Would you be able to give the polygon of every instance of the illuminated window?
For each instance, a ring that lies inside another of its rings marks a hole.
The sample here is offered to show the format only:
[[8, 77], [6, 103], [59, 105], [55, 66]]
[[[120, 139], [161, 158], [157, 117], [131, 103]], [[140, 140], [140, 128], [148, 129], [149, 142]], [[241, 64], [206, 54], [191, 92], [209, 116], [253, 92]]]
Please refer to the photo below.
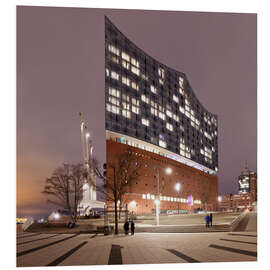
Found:
[[146, 194], [142, 194], [142, 199], [146, 199]]
[[133, 103], [132, 108], [132, 112], [136, 114], [139, 114], [139, 104], [140, 104], [139, 100], [137, 100], [134, 98], [132, 98], [132, 105]]
[[152, 107], [151, 106], [150, 112], [151, 110], [151, 114], [154, 114], [152, 115], [158, 116], [158, 110]]
[[155, 198], [155, 196], [153, 195], [151, 195], [151, 199], [154, 200]]
[[132, 82], [131, 85], [132, 88], [136, 90], [139, 90], [139, 85], [134, 82]]
[[184, 90], [181, 88], [179, 88], [179, 90], [180, 94], [184, 95]]
[[161, 79], [159, 79], [159, 83], [163, 85], [164, 83], [165, 82]]
[[166, 128], [171, 131], [173, 131], [173, 125], [169, 123], [166, 123]]
[[118, 49], [114, 46], [109, 44], [108, 46], [108, 50], [113, 53], [119, 56], [119, 49]]
[[166, 112], [167, 116], [172, 117], [172, 112], [168, 110], [166, 110]]
[[180, 112], [184, 114], [185, 113], [185, 109], [183, 107], [179, 106], [179, 108]]
[[159, 139], [159, 146], [166, 148], [167, 146], [166, 142], [163, 140]]
[[166, 118], [165, 114], [159, 111], [159, 116], [158, 114], [159, 118], [161, 118], [163, 120], [167, 119]]
[[204, 133], [205, 137], [209, 139], [210, 140], [212, 140], [212, 137], [205, 131]]
[[123, 59], [129, 62], [130, 60], [130, 56], [124, 52], [122, 52], [122, 59]]
[[122, 83], [127, 85], [128, 87], [130, 85], [130, 81], [129, 78], [125, 77], [122, 77]]
[[180, 144], [180, 148], [184, 150], [185, 150], [185, 144], [181, 143]]
[[115, 105], [119, 106], [120, 104], [119, 100], [117, 98], [113, 97], [109, 97], [109, 102]]
[[131, 58], [131, 64], [139, 68], [139, 63], [135, 58]]
[[124, 68], [129, 69], [130, 65], [127, 61], [123, 60], [122, 61], [122, 65]]
[[130, 118], [130, 111], [126, 110], [122, 110], [122, 115], [127, 118]]
[[146, 126], [149, 126], [149, 120], [144, 118], [142, 118], [142, 124]]
[[187, 111], [186, 110], [185, 115], [188, 117], [190, 117], [190, 113]]
[[179, 117], [175, 114], [173, 114], [173, 119], [178, 122], [179, 122]]
[[165, 74], [164, 69], [160, 67], [158, 69], [158, 74], [163, 80], [165, 76], [164, 77]]
[[119, 74], [114, 71], [111, 71], [111, 78], [116, 79], [114, 80], [119, 80]]
[[179, 98], [177, 96], [173, 95], [173, 100], [177, 103], [179, 103]]
[[132, 66], [131, 69], [131, 71], [135, 74], [139, 76], [140, 72], [139, 73], [139, 68]]
[[147, 195], [147, 199], [150, 199], [151, 198], [149, 192]]
[[112, 105], [108, 103], [107, 102], [106, 107], [107, 111], [111, 112], [115, 114], [119, 114], [120, 110], [119, 107], [115, 106], [116, 105]]
[[184, 83], [184, 79], [183, 78], [179, 76], [179, 85], [183, 90]]
[[139, 114], [139, 107], [133, 106], [132, 107], [132, 112], [136, 114]]
[[128, 110], [130, 109], [130, 104], [125, 102], [122, 102], [122, 105], [123, 109]]
[[144, 95], [141, 95], [141, 97], [142, 101], [148, 104], [149, 104], [149, 98]]
[[119, 98], [120, 96], [120, 91], [113, 88], [109, 87], [109, 94], [111, 95]]
[[154, 92], [152, 93], [157, 94], [157, 90], [152, 84], [150, 87], [151, 92]]
[[106, 68], [106, 76], [109, 76], [109, 69]]

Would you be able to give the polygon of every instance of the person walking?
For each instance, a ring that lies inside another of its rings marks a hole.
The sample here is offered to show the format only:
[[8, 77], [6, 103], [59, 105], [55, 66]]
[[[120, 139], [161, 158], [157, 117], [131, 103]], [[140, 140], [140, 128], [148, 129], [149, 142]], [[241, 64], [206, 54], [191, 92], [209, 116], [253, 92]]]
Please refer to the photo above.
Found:
[[212, 224], [213, 216], [211, 212], [209, 218], [210, 225], [212, 228]]
[[131, 220], [131, 235], [134, 235], [135, 229], [135, 222], [134, 224], [133, 220]]
[[129, 223], [126, 219], [126, 223], [125, 221], [124, 226], [125, 235], [128, 235], [129, 233]]
[[207, 227], [209, 227], [209, 222], [210, 218], [208, 214], [205, 216], [206, 226]]

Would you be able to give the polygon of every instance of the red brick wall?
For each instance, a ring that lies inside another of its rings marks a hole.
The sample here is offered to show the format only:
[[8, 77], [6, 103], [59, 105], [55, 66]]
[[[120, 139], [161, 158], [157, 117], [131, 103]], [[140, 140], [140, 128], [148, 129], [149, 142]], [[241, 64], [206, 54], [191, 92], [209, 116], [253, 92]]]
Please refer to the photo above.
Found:
[[[134, 182], [129, 193], [126, 198], [126, 202], [128, 203], [128, 209], [137, 213], [137, 214], [150, 213], [155, 209], [154, 200], [142, 199], [142, 194], [146, 194], [149, 193], [155, 195], [157, 194], [157, 181], [155, 178], [155, 172], [153, 168], [155, 166], [159, 166], [159, 172], [160, 190], [161, 196], [179, 197], [187, 199], [189, 195], [193, 196], [194, 200], [202, 200], [201, 195], [202, 190], [206, 190], [208, 195], [207, 210], [216, 210], [217, 206], [218, 190], [218, 180], [217, 176], [207, 174], [199, 170], [151, 152], [116, 142], [111, 140], [107, 140], [107, 165], [115, 158], [115, 155], [125, 151], [129, 148], [133, 151], [137, 153], [138, 159], [142, 167], [138, 181]], [[204, 208], [204, 206], [199, 204], [195, 204], [191, 206], [186, 203], [167, 201], [161, 201], [160, 206], [160, 210], [177, 210], [179, 204], [179, 209], [192, 211], [199, 207]], [[175, 188], [176, 181], [181, 183], [181, 189], [179, 195]], [[172, 173], [169, 175], [164, 172], [167, 167], [172, 168]], [[107, 169], [107, 175], [113, 174], [112, 170]], [[133, 206], [134, 203], [129, 203], [134, 200], [137, 204]]]

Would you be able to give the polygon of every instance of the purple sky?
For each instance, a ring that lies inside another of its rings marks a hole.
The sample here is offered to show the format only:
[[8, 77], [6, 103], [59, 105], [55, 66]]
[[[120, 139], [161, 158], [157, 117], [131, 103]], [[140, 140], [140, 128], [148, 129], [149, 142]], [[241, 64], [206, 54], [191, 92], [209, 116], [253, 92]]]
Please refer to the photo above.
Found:
[[94, 142], [94, 153], [101, 162], [105, 162], [104, 85], [104, 14], [108, 17], [129, 39], [151, 56], [170, 67], [185, 73], [197, 97], [209, 111], [218, 115], [219, 125], [219, 193], [237, 193], [237, 178], [247, 160], [250, 169], [257, 171], [257, 21], [256, 14], [209, 13], [193, 12], [111, 10], [101, 9], [27, 7], [19, 7], [17, 21], [17, 59], [18, 83], [17, 104], [17, 203], [18, 215], [40, 215], [49, 213], [54, 207], [46, 204], [46, 197], [40, 193], [43, 188], [45, 178], [50, 176], [54, 168], [65, 162], [81, 162], [79, 118], [78, 113], [82, 111], [92, 134]]

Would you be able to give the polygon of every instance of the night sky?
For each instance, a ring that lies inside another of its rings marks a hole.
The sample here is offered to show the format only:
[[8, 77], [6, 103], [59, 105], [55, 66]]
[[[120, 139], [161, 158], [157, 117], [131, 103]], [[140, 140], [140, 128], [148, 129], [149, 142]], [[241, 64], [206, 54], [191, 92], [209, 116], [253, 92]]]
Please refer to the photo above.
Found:
[[120, 31], [138, 46], [155, 59], [172, 68], [185, 73], [197, 97], [207, 110], [218, 115], [219, 151], [219, 193], [237, 193], [237, 178], [247, 161], [249, 169], [257, 172], [257, 19], [255, 14], [212, 13], [194, 12], [113, 10], [99, 9], [32, 7], [18, 7], [17, 14], [17, 216], [40, 216], [49, 214], [55, 207], [46, 203], [46, 196], [41, 193], [46, 177], [50, 177], [54, 169], [65, 162], [74, 163], [81, 162], [79, 111], [83, 112], [94, 142], [94, 154], [102, 163], [106, 161], [104, 94], [104, 15], [108, 16]]

